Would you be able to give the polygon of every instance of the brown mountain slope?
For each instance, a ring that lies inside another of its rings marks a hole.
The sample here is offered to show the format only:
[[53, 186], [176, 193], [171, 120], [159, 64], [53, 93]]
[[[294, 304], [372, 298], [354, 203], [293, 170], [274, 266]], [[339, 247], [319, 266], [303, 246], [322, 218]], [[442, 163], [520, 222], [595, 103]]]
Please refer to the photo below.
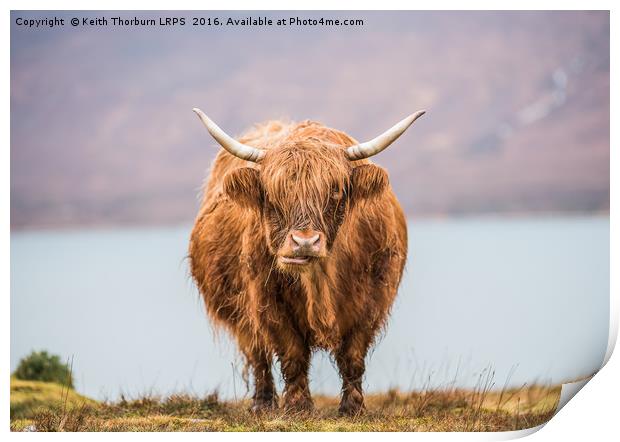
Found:
[[[191, 222], [197, 207], [197, 190], [217, 149], [190, 110], [198, 105], [230, 133], [238, 133], [255, 122], [280, 117], [319, 120], [361, 139], [370, 138], [410, 112], [426, 107], [428, 114], [375, 161], [387, 168], [397, 193], [409, 214], [424, 215], [501, 212], [606, 211], [609, 207], [609, 15], [604, 12], [469, 12], [349, 13], [344, 14], [365, 19], [365, 26], [350, 28], [199, 28], [188, 26], [177, 29], [53, 29], [32, 33], [13, 26], [11, 40], [11, 221], [14, 228], [85, 224], [147, 224]], [[313, 14], [336, 17], [345, 13]]]

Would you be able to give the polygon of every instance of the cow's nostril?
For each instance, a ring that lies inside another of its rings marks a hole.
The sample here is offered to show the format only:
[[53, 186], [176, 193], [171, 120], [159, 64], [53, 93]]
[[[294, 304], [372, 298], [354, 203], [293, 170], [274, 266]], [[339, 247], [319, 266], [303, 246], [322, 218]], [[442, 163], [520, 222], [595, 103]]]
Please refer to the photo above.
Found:
[[320, 239], [320, 235], [319, 234], [315, 234], [314, 236], [308, 238], [306, 237], [301, 237], [294, 234], [291, 235], [292, 239], [295, 244], [300, 247], [309, 247], [316, 246], [318, 243]]

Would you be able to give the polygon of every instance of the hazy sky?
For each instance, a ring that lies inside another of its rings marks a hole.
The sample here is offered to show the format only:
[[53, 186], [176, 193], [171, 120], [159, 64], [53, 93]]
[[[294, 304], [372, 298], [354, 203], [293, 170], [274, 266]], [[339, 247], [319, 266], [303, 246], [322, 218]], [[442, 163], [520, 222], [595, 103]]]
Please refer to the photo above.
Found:
[[[28, 29], [15, 25], [16, 17], [52, 17], [55, 13], [12, 12], [11, 41], [11, 203], [13, 227], [60, 227], [79, 224], [152, 224], [189, 222], [196, 211], [196, 192], [217, 149], [190, 109], [200, 107], [231, 134], [238, 134], [255, 123], [275, 118], [314, 119], [345, 131], [361, 140], [371, 138], [412, 112], [425, 107], [429, 112], [375, 161], [388, 169], [393, 186], [409, 215], [509, 212], [607, 211], [609, 204], [609, 15], [605, 12], [409, 12], [315, 12], [313, 16], [362, 18], [363, 27], [194, 27], [156, 28], [71, 27]], [[62, 17], [134, 16], [159, 18], [162, 13], [61, 13]], [[214, 17], [214, 13], [187, 13], [183, 16]], [[268, 14], [273, 17], [290, 17], [290, 12]], [[245, 18], [243, 12], [229, 15]]]

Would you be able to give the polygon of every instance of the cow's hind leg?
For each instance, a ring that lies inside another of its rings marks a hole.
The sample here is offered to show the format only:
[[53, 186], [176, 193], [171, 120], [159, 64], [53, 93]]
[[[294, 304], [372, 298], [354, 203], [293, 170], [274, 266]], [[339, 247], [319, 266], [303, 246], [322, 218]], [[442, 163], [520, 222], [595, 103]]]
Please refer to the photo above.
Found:
[[252, 411], [258, 412], [277, 408], [277, 395], [275, 389], [271, 366], [272, 359], [270, 354], [262, 350], [256, 352], [252, 357], [251, 363], [255, 381], [255, 389], [253, 399]]
[[253, 401], [251, 411], [256, 412], [260, 412], [277, 408], [277, 397], [271, 368], [272, 362], [272, 356], [270, 352], [263, 347], [253, 344], [251, 340], [240, 339], [241, 346], [254, 378], [254, 388]]
[[372, 339], [362, 333], [346, 336], [341, 345], [335, 353], [336, 362], [339, 369], [342, 380], [342, 396], [339, 409], [339, 412], [344, 415], [356, 415], [362, 412], [365, 408], [362, 387], [362, 380], [365, 370], [365, 358]]

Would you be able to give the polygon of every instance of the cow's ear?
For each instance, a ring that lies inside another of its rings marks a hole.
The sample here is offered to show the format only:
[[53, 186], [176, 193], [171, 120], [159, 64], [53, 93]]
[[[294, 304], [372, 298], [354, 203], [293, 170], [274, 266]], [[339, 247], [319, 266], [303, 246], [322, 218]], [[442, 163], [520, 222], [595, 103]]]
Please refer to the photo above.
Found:
[[370, 164], [366, 164], [355, 167], [352, 172], [352, 192], [353, 200], [366, 199], [380, 194], [388, 186], [389, 180], [387, 173], [384, 169], [378, 166]]
[[242, 206], [248, 208], [258, 208], [262, 207], [263, 199], [264, 194], [260, 177], [260, 172], [254, 168], [244, 167], [232, 171], [225, 176], [223, 184], [224, 193], [230, 198]]

